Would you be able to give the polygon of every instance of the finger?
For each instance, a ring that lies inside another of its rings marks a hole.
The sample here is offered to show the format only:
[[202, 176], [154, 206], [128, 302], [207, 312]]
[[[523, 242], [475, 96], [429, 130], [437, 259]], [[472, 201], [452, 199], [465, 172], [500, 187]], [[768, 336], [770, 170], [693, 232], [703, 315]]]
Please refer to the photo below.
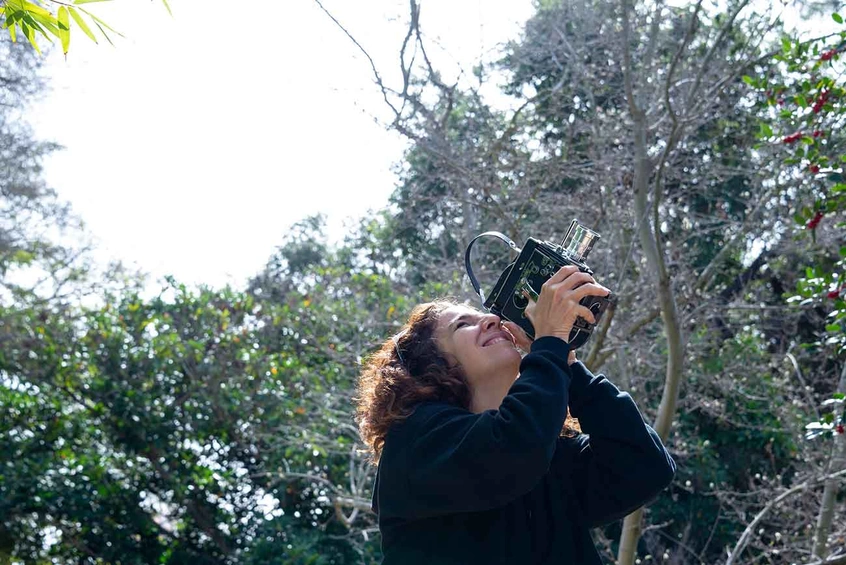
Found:
[[521, 327], [513, 322], [507, 321], [503, 323], [503, 327], [507, 332], [511, 334], [514, 339], [515, 344], [519, 347], [523, 347], [530, 346], [532, 341]]
[[559, 283], [574, 273], [579, 272], [579, 268], [574, 265], [567, 265], [562, 267], [546, 281], [545, 285], [553, 285]]
[[537, 302], [539, 297], [537, 292], [533, 289], [527, 281], [525, 281], [522, 288], [523, 295], [527, 297], [530, 301]]
[[530, 301], [524, 310], [525, 315], [533, 325], [535, 324], [534, 315], [535, 310], [536, 306], [536, 303], [532, 301], [530, 297], [526, 295], [524, 290], [524, 296]]
[[591, 275], [587, 273], [578, 271], [570, 275], [560, 283], [551, 286], [556, 293], [570, 291], [587, 283], [594, 283], [595, 281]]
[[603, 286], [596, 283], [587, 283], [580, 286], [573, 291], [573, 297], [579, 299], [589, 295], [594, 296], [606, 297], [610, 294], [610, 290]]
[[577, 316], [582, 318], [591, 324], [596, 324], [596, 319], [592, 311], [588, 308], [579, 304], [575, 309], [575, 312], [579, 315]]

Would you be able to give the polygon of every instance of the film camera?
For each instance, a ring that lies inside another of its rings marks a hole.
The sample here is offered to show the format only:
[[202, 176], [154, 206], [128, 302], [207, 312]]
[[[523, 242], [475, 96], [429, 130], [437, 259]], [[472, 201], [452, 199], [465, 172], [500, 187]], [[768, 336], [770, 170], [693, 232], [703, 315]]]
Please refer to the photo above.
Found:
[[[592, 275], [593, 271], [584, 262], [600, 235], [574, 219], [560, 245], [530, 237], [522, 249], [518, 248], [514, 242], [502, 233], [491, 231], [480, 234], [470, 241], [465, 252], [465, 268], [475, 291], [479, 296], [485, 309], [522, 327], [530, 338], [534, 339], [534, 327], [525, 314], [525, 309], [529, 302], [523, 293], [524, 289], [533, 299], [537, 298], [543, 284], [564, 265], [576, 265], [581, 271]], [[486, 236], [495, 237], [503, 241], [520, 255], [505, 268], [486, 300], [472, 269], [470, 259], [471, 248], [478, 239]], [[590, 336], [595, 325], [579, 317], [575, 322], [569, 337], [570, 348], [575, 349], [582, 346]], [[605, 297], [585, 296], [579, 303], [592, 311], [598, 323], [603, 313], [616, 301], [616, 297], [609, 295]]]

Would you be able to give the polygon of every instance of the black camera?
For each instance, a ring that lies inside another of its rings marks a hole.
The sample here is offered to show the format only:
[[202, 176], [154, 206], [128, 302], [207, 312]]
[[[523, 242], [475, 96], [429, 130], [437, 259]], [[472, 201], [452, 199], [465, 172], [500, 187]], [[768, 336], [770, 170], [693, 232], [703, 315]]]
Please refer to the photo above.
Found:
[[[544, 283], [563, 266], [574, 265], [581, 271], [592, 275], [593, 271], [584, 262], [600, 235], [574, 219], [560, 245], [530, 237], [522, 249], [518, 248], [515, 243], [502, 233], [494, 231], [482, 233], [469, 242], [465, 252], [465, 266], [472, 285], [487, 310], [522, 327], [530, 338], [534, 339], [534, 327], [525, 314], [525, 309], [529, 302], [523, 291], [536, 299]], [[520, 255], [503, 271], [489, 296], [485, 298], [471, 267], [470, 254], [473, 245], [479, 238], [488, 236], [495, 237], [506, 243]], [[579, 317], [574, 324], [568, 340], [573, 349], [583, 346], [596, 326]], [[580, 303], [592, 311], [597, 323], [604, 312], [616, 301], [616, 297], [609, 294], [605, 297], [589, 296], [583, 297]]]

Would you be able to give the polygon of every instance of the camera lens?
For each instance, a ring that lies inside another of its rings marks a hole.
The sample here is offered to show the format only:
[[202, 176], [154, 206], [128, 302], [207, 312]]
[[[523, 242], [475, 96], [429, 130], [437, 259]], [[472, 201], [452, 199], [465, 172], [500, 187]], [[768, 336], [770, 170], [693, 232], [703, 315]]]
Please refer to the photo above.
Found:
[[512, 297], [512, 301], [515, 307], [522, 310], [526, 308], [529, 302], [527, 298], [521, 294], [515, 293]]

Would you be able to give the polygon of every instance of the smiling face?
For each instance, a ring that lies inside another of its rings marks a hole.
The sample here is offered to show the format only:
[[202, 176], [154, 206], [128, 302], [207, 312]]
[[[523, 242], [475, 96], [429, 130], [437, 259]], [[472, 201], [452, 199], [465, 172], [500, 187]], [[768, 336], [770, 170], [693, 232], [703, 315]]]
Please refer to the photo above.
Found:
[[502, 328], [499, 317], [492, 314], [485, 314], [465, 306], [456, 305], [448, 308], [439, 315], [436, 336], [439, 349], [452, 361], [460, 365], [473, 392], [474, 397], [495, 397], [501, 393], [500, 401], [517, 377], [522, 356], [515, 346], [512, 335]]

